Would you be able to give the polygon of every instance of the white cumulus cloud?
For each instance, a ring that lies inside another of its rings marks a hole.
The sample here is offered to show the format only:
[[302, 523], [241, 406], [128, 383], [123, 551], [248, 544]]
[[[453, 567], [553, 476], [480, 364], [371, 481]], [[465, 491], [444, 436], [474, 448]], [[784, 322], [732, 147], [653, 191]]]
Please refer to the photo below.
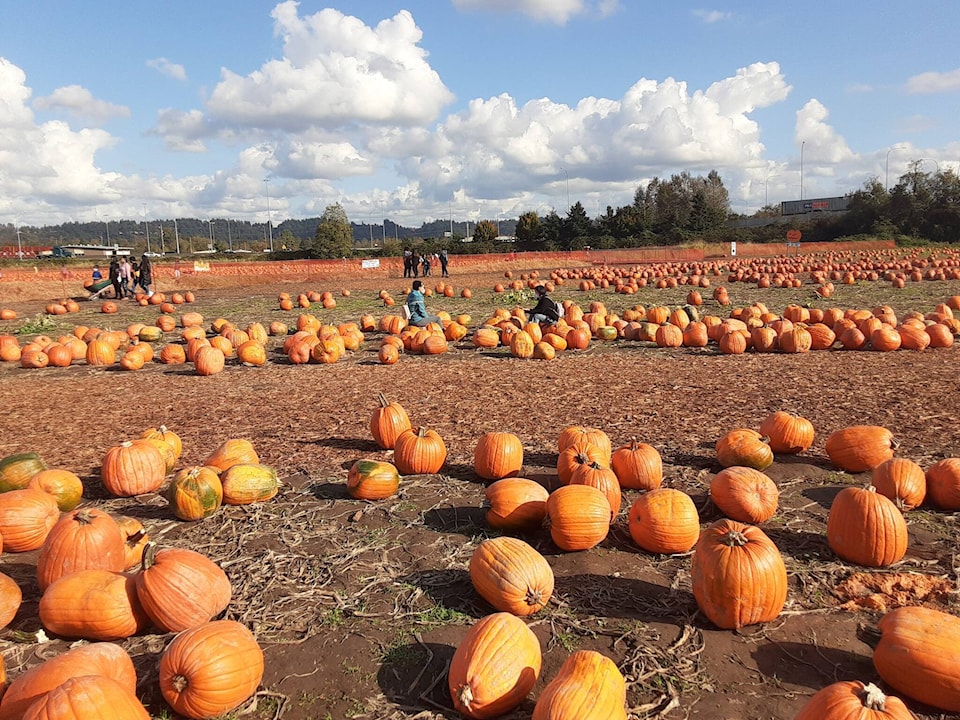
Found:
[[58, 88], [48, 96], [37, 98], [33, 104], [34, 108], [43, 111], [64, 111], [75, 117], [86, 119], [101, 123], [115, 117], [130, 117], [130, 111], [128, 107], [96, 99], [87, 89], [77, 85], [70, 85]]
[[423, 35], [408, 11], [403, 11], [373, 27], [333, 9], [325, 9], [311, 16], [299, 17], [296, 2], [289, 0], [274, 7], [275, 34], [283, 40], [283, 57], [266, 62], [260, 69], [243, 77], [223, 68], [220, 81], [211, 93], [206, 107], [213, 117], [232, 124], [299, 132], [314, 127], [333, 127], [358, 123], [380, 123], [392, 125], [416, 125], [432, 122], [453, 97], [426, 59], [426, 53], [419, 44]]
[[156, 70], [162, 74], [177, 80], [185, 81], [187, 78], [185, 67], [181, 64], [174, 63], [163, 57], [152, 59], [146, 60], [146, 65], [151, 68]]
[[592, 3], [585, 0], [452, 0], [455, 7], [461, 10], [506, 13], [519, 13], [540, 21], [564, 25], [573, 17], [583, 14], [595, 14], [602, 18], [615, 14], [620, 6], [620, 0], [598, 0]]
[[960, 90], [960, 68], [946, 72], [938, 72], [932, 71], [919, 74], [909, 78], [906, 84], [907, 91], [912, 94], [926, 94], [950, 92]]
[[844, 138], [838, 134], [834, 128], [827, 123], [829, 113], [826, 107], [816, 99], [811, 99], [797, 112], [796, 131], [797, 144], [804, 143], [805, 157], [813, 164], [829, 165], [851, 160], [855, 157]]

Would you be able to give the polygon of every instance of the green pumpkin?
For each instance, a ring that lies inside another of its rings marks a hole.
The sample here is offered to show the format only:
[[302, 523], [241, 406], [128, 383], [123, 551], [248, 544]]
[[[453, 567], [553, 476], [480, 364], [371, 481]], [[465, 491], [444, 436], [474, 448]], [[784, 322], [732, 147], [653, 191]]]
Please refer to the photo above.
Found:
[[152, 326], [146, 326], [141, 329], [138, 335], [140, 341], [147, 342], [155, 342], [161, 340], [163, 336], [163, 332], [160, 327]]
[[278, 493], [279, 484], [276, 471], [272, 467], [262, 464], [241, 464], [234, 465], [223, 471], [220, 477], [223, 487], [223, 498], [225, 503], [233, 505], [241, 505], [270, 500]]
[[0, 460], [0, 493], [25, 488], [30, 479], [41, 471], [48, 467], [35, 451], [7, 456]]
[[353, 498], [371, 500], [387, 498], [395, 494], [399, 488], [400, 476], [396, 467], [392, 463], [362, 459], [355, 462], [349, 471], [347, 482], [347, 491]]
[[177, 472], [166, 492], [167, 499], [174, 514], [181, 520], [196, 521], [214, 514], [221, 506], [223, 499], [223, 486], [214, 468], [196, 466], [191, 466]]

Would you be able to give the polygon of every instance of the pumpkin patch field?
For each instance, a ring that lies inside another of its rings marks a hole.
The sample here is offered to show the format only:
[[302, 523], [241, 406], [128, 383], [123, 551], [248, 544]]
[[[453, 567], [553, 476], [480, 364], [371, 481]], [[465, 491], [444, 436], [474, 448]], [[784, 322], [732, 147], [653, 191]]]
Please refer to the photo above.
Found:
[[[79, 287], [9, 303], [0, 287], [0, 588], [0, 647], [7, 693], [0, 701], [0, 719], [60, 717], [72, 701], [110, 705], [119, 717], [373, 720], [693, 718], [833, 719], [869, 708], [885, 717], [943, 718], [960, 714], [960, 603], [958, 599], [960, 478], [960, 256], [954, 250], [896, 250], [871, 253], [611, 267], [527, 268], [520, 258], [496, 271], [428, 279], [427, 311], [442, 314], [438, 327], [412, 333], [400, 311], [409, 279], [275, 279], [184, 277], [147, 299], [88, 302]], [[525, 316], [541, 281], [564, 306], [563, 321], [531, 327]]]

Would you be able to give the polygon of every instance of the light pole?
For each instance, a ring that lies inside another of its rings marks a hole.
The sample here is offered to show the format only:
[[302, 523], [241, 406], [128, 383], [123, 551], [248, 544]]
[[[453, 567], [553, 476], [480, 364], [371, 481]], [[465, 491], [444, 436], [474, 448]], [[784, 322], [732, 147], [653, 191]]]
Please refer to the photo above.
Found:
[[936, 159], [930, 158], [920, 158], [918, 162], [922, 164], [923, 163], [928, 160], [934, 162], [936, 167], [935, 174], [939, 174], [939, 163]]
[[568, 213], [571, 206], [570, 203], [569, 180], [569, 176], [567, 170], [563, 167], [559, 168], [564, 172], [565, 177], [566, 189], [567, 205]]
[[15, 225], [17, 239], [18, 253], [18, 258], [21, 262], [23, 259], [23, 255], [22, 246], [20, 224], [19, 219], [17, 217]]
[[174, 221], [176, 252], [179, 257], [181, 251], [180, 246], [178, 226], [177, 220], [175, 217]]
[[893, 150], [902, 148], [905, 146], [897, 144], [899, 145], [892, 146], [886, 151], [885, 164], [885, 186], [884, 184], [885, 191], [888, 191], [889, 183], [889, 158], [890, 154]]
[[369, 239], [371, 249], [373, 246], [373, 212], [371, 211], [368, 215]]
[[208, 233], [209, 245], [208, 249], [213, 249], [215, 242], [215, 237], [213, 227], [214, 220], [210, 219], [212, 220], [208, 220]]
[[269, 249], [272, 254], [273, 252], [272, 220], [270, 206], [269, 183], [269, 178], [265, 178], [264, 182], [266, 190], [267, 212], [268, 216], [268, 221]]
[[804, 191], [803, 177], [804, 163], [804, 151], [805, 141], [802, 141], [801, 145], [800, 166], [800, 200], [803, 201]]
[[765, 190], [764, 197], [764, 207], [769, 207], [768, 198], [768, 182], [771, 177], [775, 177], [778, 175], [775, 173], [769, 173], [766, 177], [764, 186]]

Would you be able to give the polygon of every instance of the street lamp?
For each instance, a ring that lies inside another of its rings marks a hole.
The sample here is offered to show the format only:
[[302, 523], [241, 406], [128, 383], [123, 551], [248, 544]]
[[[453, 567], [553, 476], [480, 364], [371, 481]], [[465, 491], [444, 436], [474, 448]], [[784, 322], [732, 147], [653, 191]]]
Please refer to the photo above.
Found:
[[265, 178], [263, 182], [265, 182], [268, 219], [269, 248], [271, 253], [273, 253], [274, 247], [273, 247], [272, 224], [272, 220], [270, 206], [269, 183], [269, 178]]
[[373, 241], [373, 211], [370, 211], [368, 214], [369, 239], [371, 248], [374, 246]]
[[208, 235], [210, 243], [208, 249], [213, 249], [215, 242], [215, 237], [213, 227], [214, 220], [210, 219], [208, 222]]
[[765, 190], [764, 195], [764, 207], [769, 207], [768, 198], [768, 182], [771, 177], [775, 177], [779, 174], [775, 173], [769, 173], [766, 177], [764, 186]]
[[922, 164], [923, 163], [927, 160], [934, 162], [936, 167], [935, 174], [939, 174], [939, 163], [936, 159], [930, 158], [920, 158], [918, 162]]
[[801, 145], [800, 166], [800, 200], [803, 201], [804, 191], [803, 179], [804, 159], [804, 151], [805, 141], [802, 141]]
[[17, 240], [18, 252], [18, 258], [21, 262], [23, 260], [23, 256], [20, 225], [19, 218], [17, 218], [15, 224]]
[[885, 191], [887, 191], [889, 186], [889, 158], [890, 154], [893, 150], [898, 149], [905, 147], [903, 144], [897, 144], [899, 145], [892, 146], [886, 151], [885, 166]]

